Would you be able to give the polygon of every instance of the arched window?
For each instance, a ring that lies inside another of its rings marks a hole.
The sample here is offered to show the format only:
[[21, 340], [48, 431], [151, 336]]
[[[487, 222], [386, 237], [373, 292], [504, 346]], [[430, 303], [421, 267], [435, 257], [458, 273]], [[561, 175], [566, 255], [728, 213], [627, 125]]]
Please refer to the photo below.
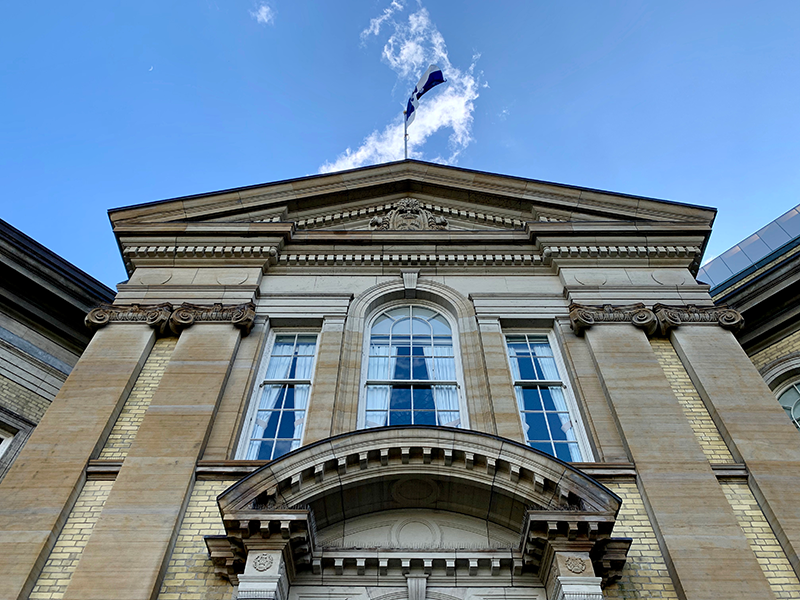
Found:
[[364, 428], [399, 425], [435, 425], [459, 427], [461, 423], [456, 363], [452, 328], [445, 316], [430, 308], [417, 305], [406, 305], [382, 310], [372, 322], [368, 344], [367, 370], [362, 424]]
[[778, 396], [778, 400], [796, 427], [800, 428], [800, 381], [795, 381], [783, 390]]

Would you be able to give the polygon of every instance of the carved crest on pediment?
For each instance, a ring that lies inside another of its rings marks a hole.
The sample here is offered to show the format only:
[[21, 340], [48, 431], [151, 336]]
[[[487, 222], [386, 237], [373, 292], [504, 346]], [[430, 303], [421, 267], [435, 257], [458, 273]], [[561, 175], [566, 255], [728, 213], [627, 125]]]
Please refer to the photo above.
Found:
[[416, 198], [405, 198], [398, 201], [390, 211], [384, 215], [374, 217], [370, 222], [370, 228], [374, 230], [396, 230], [405, 231], [428, 230], [448, 230], [448, 222], [446, 218], [434, 215], [423, 207]]

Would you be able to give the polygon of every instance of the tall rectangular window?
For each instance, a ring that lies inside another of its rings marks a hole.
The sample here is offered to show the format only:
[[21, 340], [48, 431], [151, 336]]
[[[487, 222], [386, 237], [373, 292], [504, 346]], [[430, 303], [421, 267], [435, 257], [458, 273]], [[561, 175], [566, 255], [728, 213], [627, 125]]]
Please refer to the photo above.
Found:
[[245, 458], [249, 460], [271, 460], [300, 447], [304, 429], [306, 410], [312, 382], [317, 339], [316, 334], [276, 334], [268, 360], [266, 372], [256, 395], [258, 404], [251, 419], [249, 439]]
[[576, 424], [571, 414], [565, 395], [565, 385], [560, 375], [552, 348], [546, 335], [515, 334], [506, 336], [507, 345], [517, 401], [527, 442], [532, 447], [569, 462], [581, 462], [582, 456], [576, 434]]

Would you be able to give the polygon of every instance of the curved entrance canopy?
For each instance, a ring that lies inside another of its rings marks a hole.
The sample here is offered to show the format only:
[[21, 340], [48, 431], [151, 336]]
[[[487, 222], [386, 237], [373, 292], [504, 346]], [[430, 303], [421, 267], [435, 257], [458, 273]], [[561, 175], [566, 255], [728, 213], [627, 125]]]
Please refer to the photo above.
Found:
[[[492, 575], [505, 571], [509, 573], [540, 572], [553, 542], [558, 539], [561, 549], [571, 544], [582, 552], [593, 552], [592, 562], [606, 560], [605, 572], [613, 568], [607, 557], [611, 531], [622, 501], [608, 489], [570, 465], [523, 445], [482, 433], [436, 427], [396, 427], [363, 430], [323, 440], [277, 459], [227, 489], [217, 498], [227, 535], [208, 542], [219, 573], [232, 578], [243, 571], [248, 547], [278, 538], [291, 546], [292, 573], [325, 571], [328, 560], [340, 574], [349, 560], [354, 560], [360, 574], [366, 571], [375, 549], [360, 559], [356, 548], [337, 548], [341, 555], [318, 546], [316, 528], [327, 530], [378, 512], [406, 510], [445, 511], [521, 533], [519, 541], [499, 555], [479, 555], [490, 562]], [[387, 570], [392, 566], [388, 557], [386, 564], [377, 559], [376, 568]], [[439, 546], [437, 553], [454, 550]], [[436, 554], [429, 566], [435, 568]], [[475, 558], [475, 570], [481, 561]]]

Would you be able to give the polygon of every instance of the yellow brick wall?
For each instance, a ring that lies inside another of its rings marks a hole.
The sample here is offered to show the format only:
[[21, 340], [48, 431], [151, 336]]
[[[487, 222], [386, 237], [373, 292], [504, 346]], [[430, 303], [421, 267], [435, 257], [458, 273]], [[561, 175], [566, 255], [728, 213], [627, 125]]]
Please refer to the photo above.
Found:
[[9, 410], [35, 423], [39, 422], [44, 414], [50, 403], [47, 399], [31, 391], [10, 379], [0, 374], [0, 405]]
[[176, 346], [177, 338], [162, 338], [157, 340], [148, 357], [99, 456], [102, 460], [123, 460], [127, 455], [129, 449], [143, 420], [146, 411], [150, 404], [153, 395], [165, 370], [172, 352]]
[[651, 339], [651, 345], [658, 360], [704, 452], [710, 463], [715, 464], [729, 464], [735, 462], [731, 454], [704, 404], [669, 340], [665, 339]]
[[622, 498], [622, 505], [613, 532], [614, 537], [631, 537], [633, 541], [620, 581], [604, 589], [604, 597], [620, 599], [656, 598], [663, 599], [678, 599], [677, 595], [652, 526], [635, 482], [604, 482], [605, 486]]
[[33, 600], [56, 600], [62, 598], [77, 566], [81, 556], [113, 485], [113, 481], [87, 481], [84, 486], [65, 524], [29, 598]]
[[215, 574], [204, 540], [205, 535], [225, 534], [215, 497], [236, 481], [196, 480], [179, 532], [175, 547], [171, 556], [159, 595], [157, 600], [228, 600], [231, 596], [233, 588], [228, 581]]
[[722, 488], [740, 524], [777, 599], [795, 600], [800, 597], [800, 582], [750, 489], [746, 481], [721, 481]]
[[768, 347], [756, 353], [750, 357], [756, 368], [760, 369], [775, 360], [796, 351], [800, 351], [800, 330], [780, 340]]

